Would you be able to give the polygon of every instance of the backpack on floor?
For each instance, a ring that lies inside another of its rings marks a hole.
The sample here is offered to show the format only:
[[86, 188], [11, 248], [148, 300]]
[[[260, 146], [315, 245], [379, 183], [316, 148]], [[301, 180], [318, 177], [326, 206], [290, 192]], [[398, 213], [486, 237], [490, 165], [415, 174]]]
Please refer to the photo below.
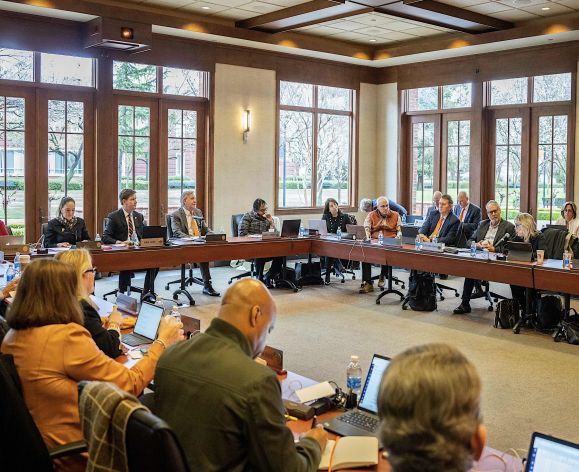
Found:
[[318, 262], [312, 262], [308, 263], [304, 262], [299, 262], [295, 264], [296, 283], [300, 286], [309, 285], [323, 285], [324, 283], [321, 274], [321, 264], [318, 260]]
[[[567, 341], [570, 344], [579, 345], [579, 317], [576, 312], [574, 316], [570, 316], [567, 320], [562, 320], [557, 331], [553, 336], [555, 342]], [[575, 311], [573, 308], [572, 311]]]
[[494, 322], [494, 327], [501, 329], [512, 329], [520, 319], [520, 310], [518, 301], [513, 299], [507, 299], [505, 300], [501, 300], [497, 305]]
[[431, 273], [423, 272], [412, 270], [409, 279], [409, 287], [407, 297], [408, 303], [411, 309], [415, 311], [433, 311], [437, 309], [435, 281], [434, 275]]
[[563, 307], [559, 296], [548, 295], [539, 298], [537, 302], [537, 328], [547, 330], [556, 328], [562, 319], [563, 317]]

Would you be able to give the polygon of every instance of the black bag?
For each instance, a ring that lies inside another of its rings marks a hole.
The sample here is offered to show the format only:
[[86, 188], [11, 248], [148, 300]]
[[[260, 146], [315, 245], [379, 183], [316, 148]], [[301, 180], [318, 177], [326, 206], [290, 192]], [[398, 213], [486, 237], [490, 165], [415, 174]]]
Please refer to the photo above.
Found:
[[507, 299], [505, 300], [501, 300], [497, 305], [494, 322], [494, 327], [501, 329], [512, 329], [520, 319], [520, 310], [518, 301], [514, 299]]
[[575, 315], [570, 317], [567, 321], [561, 321], [559, 328], [553, 336], [555, 342], [566, 341], [570, 344], [579, 345], [579, 316]]
[[537, 329], [555, 329], [563, 317], [563, 307], [559, 296], [549, 295], [540, 298], [537, 302]]
[[301, 286], [308, 285], [323, 285], [323, 280], [321, 276], [321, 262], [301, 263], [299, 262], [295, 264], [295, 271], [296, 283]]
[[437, 309], [435, 281], [434, 275], [432, 273], [422, 272], [412, 270], [409, 279], [409, 286], [408, 293], [406, 298], [411, 309], [415, 311], [433, 311]]

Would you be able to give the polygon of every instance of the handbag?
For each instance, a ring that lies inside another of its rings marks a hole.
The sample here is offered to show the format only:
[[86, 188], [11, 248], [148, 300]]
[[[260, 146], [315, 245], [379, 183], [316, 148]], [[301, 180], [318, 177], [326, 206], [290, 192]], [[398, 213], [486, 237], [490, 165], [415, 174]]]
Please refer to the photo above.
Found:
[[555, 342], [567, 341], [570, 344], [579, 345], [579, 317], [576, 313], [574, 316], [570, 316], [568, 320], [563, 320], [560, 322], [558, 330], [554, 333], [553, 337]]

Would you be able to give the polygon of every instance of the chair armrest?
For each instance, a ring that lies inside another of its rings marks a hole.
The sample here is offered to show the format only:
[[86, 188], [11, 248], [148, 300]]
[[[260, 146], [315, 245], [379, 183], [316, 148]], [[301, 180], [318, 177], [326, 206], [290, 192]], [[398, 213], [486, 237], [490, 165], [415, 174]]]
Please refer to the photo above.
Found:
[[52, 460], [63, 457], [68, 456], [76, 455], [82, 453], [87, 452], [87, 446], [84, 440], [80, 440], [82, 441], [78, 441], [58, 446], [49, 450], [49, 455]]

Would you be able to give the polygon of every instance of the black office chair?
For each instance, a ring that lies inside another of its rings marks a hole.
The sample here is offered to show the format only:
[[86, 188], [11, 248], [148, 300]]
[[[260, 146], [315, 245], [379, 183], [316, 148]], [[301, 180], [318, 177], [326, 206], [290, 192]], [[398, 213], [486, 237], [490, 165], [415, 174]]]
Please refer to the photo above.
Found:
[[84, 441], [67, 444], [48, 450], [28, 409], [22, 396], [22, 390], [20, 380], [11, 355], [0, 354], [0, 391], [2, 391], [2, 401], [0, 405], [0, 461], [3, 470], [46, 471], [53, 471], [53, 460], [67, 456], [73, 456], [87, 451]]
[[[129, 418], [126, 426], [125, 445], [129, 472], [156, 472], [162, 470], [166, 472], [190, 472], [186, 457], [177, 437], [167, 423], [149, 411], [138, 409]], [[82, 393], [83, 389], [87, 382], [82, 380], [78, 385], [79, 397]]]
[[418, 220], [424, 220], [425, 217], [422, 215], [408, 215], [407, 214], [406, 219], [407, 224], [413, 224]]
[[[143, 294], [143, 290], [142, 288], [131, 285], [129, 285], [129, 293], [134, 291], [142, 295]], [[115, 289], [110, 292], [108, 292], [103, 295], [103, 299], [107, 299], [107, 297], [113, 295], [117, 295], [119, 291], [118, 289], [119, 288]], [[104, 234], [109, 223], [110, 223], [110, 219], [106, 216], [103, 220], [103, 230], [102, 228], [103, 234]], [[134, 277], [134, 273], [131, 273], [131, 278]], [[108, 276], [112, 275], [110, 272]]]
[[[233, 237], [237, 237], [239, 233], [238, 232], [239, 226], [244, 214], [236, 214], [231, 216], [231, 231]], [[255, 277], [256, 273], [255, 268], [255, 263], [252, 259], [251, 263], [251, 267], [250, 271], [247, 271], [233, 277], [231, 277], [228, 283], [231, 284], [234, 280], [238, 280], [245, 277]]]
[[46, 247], [45, 244], [45, 240], [47, 233], [48, 223], [42, 223], [41, 226], [41, 234], [42, 246], [40, 247]]
[[[459, 297], [460, 295], [457, 289], [454, 288], [444, 284], [437, 282], [435, 282], [435, 286], [436, 292], [439, 296], [441, 301], [445, 299], [443, 290], [453, 291], [455, 296], [455, 297]], [[435, 276], [439, 276], [441, 274], [435, 274]]]
[[474, 299], [483, 298], [489, 303], [488, 311], [493, 311], [494, 309], [493, 300], [495, 304], [500, 300], [508, 299], [507, 298], [494, 292], [490, 291], [490, 282], [486, 281], [475, 281], [475, 290], [470, 300]]
[[[180, 278], [169, 282], [165, 286], [165, 290], [170, 290], [170, 285], [179, 283], [180, 287], [172, 293], [173, 300], [178, 301], [179, 295], [183, 295], [188, 299], [191, 306], [195, 305], [195, 301], [192, 296], [187, 290], [186, 287], [194, 284], [203, 285], [203, 281], [193, 275], [193, 268], [194, 264], [189, 264], [189, 272], [188, 276], [186, 275], [187, 271], [187, 264], [181, 264], [180, 270], [181, 270]], [[172, 226], [172, 216], [168, 213], [166, 217], [167, 235], [169, 239], [174, 237]]]
[[10, 225], [8, 225], [7, 228], [8, 235], [13, 235], [13, 231]]

